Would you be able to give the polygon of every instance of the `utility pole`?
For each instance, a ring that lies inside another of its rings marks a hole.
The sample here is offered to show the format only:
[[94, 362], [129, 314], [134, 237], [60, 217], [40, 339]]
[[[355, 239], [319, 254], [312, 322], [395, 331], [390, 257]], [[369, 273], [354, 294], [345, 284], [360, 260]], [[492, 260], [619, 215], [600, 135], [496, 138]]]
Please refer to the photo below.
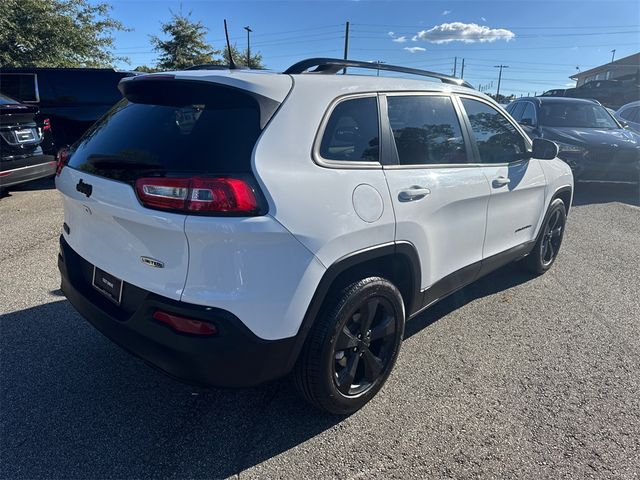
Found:
[[454, 78], [456, 76], [457, 66], [457, 57], [458, 56], [454, 57], [454, 65], [453, 74]]
[[464, 78], [464, 70], [465, 64], [465, 60], [463, 57], [462, 61], [461, 70], [461, 77], [459, 78]]
[[383, 64], [387, 62], [383, 61], [378, 61], [380, 60], [376, 61], [377, 66], [378, 64], [377, 74], [378, 78], [380, 75], [380, 67], [379, 69], [380, 64]]
[[251, 64], [250, 45], [250, 34], [252, 30], [249, 25], [244, 27], [244, 28], [247, 32], [247, 66], [250, 70], [251, 68]]
[[614, 50], [611, 50], [612, 56], [611, 62], [613, 63], [615, 56], [616, 49], [612, 49]]
[[[349, 37], [349, 30], [350, 24], [347, 20], [345, 28], [345, 33], [344, 54], [344, 60], [347, 60], [348, 58]], [[347, 73], [347, 69], [345, 67], [343, 70], [343, 75]]]
[[499, 75], [497, 89], [496, 97], [496, 101], [499, 101], [499, 97], [501, 81], [502, 72], [503, 68], [509, 68], [509, 66], [500, 64], [493, 67], [495, 68], [499, 68]]

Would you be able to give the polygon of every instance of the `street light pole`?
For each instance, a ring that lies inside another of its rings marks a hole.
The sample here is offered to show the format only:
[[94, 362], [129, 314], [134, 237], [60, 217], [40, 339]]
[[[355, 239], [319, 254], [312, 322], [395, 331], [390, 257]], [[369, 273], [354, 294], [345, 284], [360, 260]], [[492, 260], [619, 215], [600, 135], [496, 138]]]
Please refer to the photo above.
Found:
[[378, 64], [377, 74], [378, 78], [380, 75], [380, 70], [379, 68], [380, 64], [383, 64], [387, 62], [383, 61], [378, 61], [380, 60], [376, 61], [377, 66]]
[[249, 25], [244, 27], [244, 28], [247, 32], [247, 66], [250, 70], [251, 69], [251, 65], [250, 64], [251, 60], [250, 49], [250, 34], [252, 30]]
[[613, 63], [615, 56], [616, 49], [612, 49], [614, 50], [611, 50], [612, 56], [611, 62]]

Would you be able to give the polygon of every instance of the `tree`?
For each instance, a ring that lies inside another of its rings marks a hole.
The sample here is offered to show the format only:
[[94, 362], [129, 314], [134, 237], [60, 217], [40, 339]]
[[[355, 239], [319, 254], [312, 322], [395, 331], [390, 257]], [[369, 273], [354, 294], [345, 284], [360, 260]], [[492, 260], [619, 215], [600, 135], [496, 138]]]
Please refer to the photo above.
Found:
[[[236, 66], [241, 67], [247, 67], [247, 50], [240, 51], [234, 43], [231, 47], [232, 56]], [[252, 52], [251, 57], [251, 69], [264, 69], [265, 67], [262, 62], [262, 56], [260, 52]], [[228, 65], [230, 64], [228, 50], [225, 45], [223, 53], [224, 64]]]
[[27, 67], [104, 67], [111, 66], [118, 60], [128, 60], [124, 57], [115, 57], [111, 51], [114, 43], [113, 32], [127, 30], [122, 23], [109, 16], [110, 5], [106, 3], [93, 4], [88, 0], [2, 0], [0, 19], [0, 66]]
[[164, 70], [179, 70], [195, 65], [209, 63], [220, 64], [221, 60], [214, 58], [222, 52], [216, 50], [204, 39], [208, 30], [202, 22], [195, 22], [191, 20], [191, 11], [187, 15], [171, 12], [172, 16], [170, 21], [162, 24], [162, 32], [169, 36], [169, 40], [163, 40], [156, 36], [150, 36], [155, 50], [159, 52], [159, 57], [157, 67]]

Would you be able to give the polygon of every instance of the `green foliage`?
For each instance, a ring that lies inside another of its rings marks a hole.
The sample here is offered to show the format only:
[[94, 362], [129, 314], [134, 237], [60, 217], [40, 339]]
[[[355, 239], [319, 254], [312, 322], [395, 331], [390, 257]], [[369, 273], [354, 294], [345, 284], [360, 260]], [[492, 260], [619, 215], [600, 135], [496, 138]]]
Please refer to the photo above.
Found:
[[127, 30], [123, 24], [109, 16], [110, 5], [106, 3], [93, 4], [88, 0], [1, 0], [0, 29], [0, 66], [29, 67], [106, 67], [126, 58], [114, 56], [111, 50], [114, 43], [113, 32]]
[[[231, 46], [232, 55], [235, 62], [236, 66], [241, 67], [247, 67], [247, 50], [240, 51], [235, 44]], [[259, 51], [254, 53], [252, 49], [250, 60], [252, 69], [263, 69], [265, 68], [262, 62], [262, 56]], [[223, 52], [224, 64], [228, 65], [230, 64], [228, 50], [225, 45]]]
[[172, 13], [172, 17], [170, 21], [161, 25], [163, 34], [170, 36], [167, 40], [163, 40], [156, 36], [151, 36], [151, 40], [155, 50], [159, 52], [159, 57], [157, 67], [162, 70], [179, 70], [195, 65], [208, 63], [221, 64], [221, 60], [214, 58], [222, 52], [216, 50], [204, 39], [208, 30], [202, 22], [195, 22], [190, 19], [191, 11], [187, 15]]

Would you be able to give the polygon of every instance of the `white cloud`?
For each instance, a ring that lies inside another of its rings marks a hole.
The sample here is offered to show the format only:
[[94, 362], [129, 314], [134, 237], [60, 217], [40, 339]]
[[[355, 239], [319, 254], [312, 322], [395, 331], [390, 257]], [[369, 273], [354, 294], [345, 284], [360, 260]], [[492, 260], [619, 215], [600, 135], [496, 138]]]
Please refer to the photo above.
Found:
[[444, 44], [456, 41], [460, 41], [466, 43], [473, 43], [478, 42], [482, 43], [489, 42], [493, 42], [497, 40], [504, 40], [508, 41], [513, 39], [515, 35], [512, 31], [505, 29], [494, 29], [473, 23], [452, 22], [454, 23], [444, 23], [427, 30], [419, 31], [413, 39], [419, 39], [431, 42], [437, 44]]
[[395, 38], [395, 32], [391, 31], [389, 31], [388, 34], [389, 37], [394, 38]]
[[422, 52], [426, 51], [426, 49], [421, 47], [404, 47], [404, 50], [408, 51], [413, 54], [414, 53], [418, 52]]
[[486, 22], [488, 20], [484, 17], [480, 17], [483, 22]]
[[407, 39], [405, 36], [402, 36], [394, 38], [393, 37], [392, 41], [398, 43], [404, 43], [408, 40]]
[[450, 10], [445, 10], [442, 12], [442, 16], [446, 16], [450, 14], [451, 13], [453, 12]]

